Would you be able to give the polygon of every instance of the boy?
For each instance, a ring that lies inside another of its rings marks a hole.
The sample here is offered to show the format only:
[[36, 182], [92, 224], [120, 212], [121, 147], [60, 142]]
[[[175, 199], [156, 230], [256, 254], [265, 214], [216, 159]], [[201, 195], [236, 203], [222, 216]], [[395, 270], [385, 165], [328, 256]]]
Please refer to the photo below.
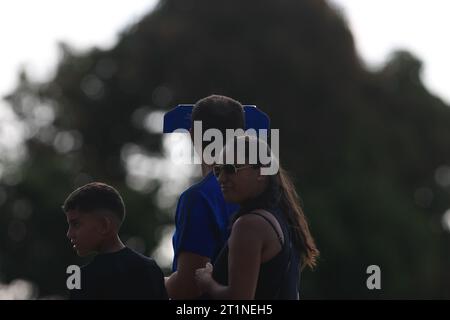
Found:
[[112, 187], [103, 183], [93, 182], [76, 189], [65, 201], [63, 207], [69, 226], [67, 235], [78, 255], [83, 257], [93, 253], [98, 253], [91, 262], [81, 268], [81, 289], [71, 289], [70, 294], [70, 299], [78, 300], [105, 299], [167, 299], [167, 294], [164, 285], [163, 273], [155, 261], [140, 254], [126, 247], [120, 239], [118, 233], [125, 216], [125, 207], [121, 195]]

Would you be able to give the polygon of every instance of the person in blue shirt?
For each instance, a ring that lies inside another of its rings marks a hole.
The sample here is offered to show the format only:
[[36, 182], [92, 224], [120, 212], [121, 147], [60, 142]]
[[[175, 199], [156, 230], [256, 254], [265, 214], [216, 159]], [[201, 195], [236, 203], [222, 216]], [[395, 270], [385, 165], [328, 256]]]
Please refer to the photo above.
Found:
[[[189, 188], [181, 194], [177, 206], [175, 218], [175, 232], [173, 238], [174, 259], [173, 264], [173, 273], [166, 280], [166, 286], [169, 297], [173, 299], [194, 299], [201, 297], [201, 292], [195, 281], [195, 270], [202, 267], [208, 262], [213, 262], [228, 239], [230, 218], [239, 208], [236, 204], [226, 203], [216, 178], [212, 172], [212, 166], [205, 163], [202, 156], [202, 180]], [[229, 97], [217, 95], [212, 95], [198, 101], [194, 106], [191, 117], [192, 126], [194, 129], [194, 121], [202, 121], [202, 133], [211, 128], [219, 129], [224, 138], [226, 129], [244, 129], [245, 121], [244, 110], [241, 103]], [[204, 142], [197, 152], [201, 154], [208, 143]], [[193, 141], [193, 129], [191, 129], [191, 137]]]

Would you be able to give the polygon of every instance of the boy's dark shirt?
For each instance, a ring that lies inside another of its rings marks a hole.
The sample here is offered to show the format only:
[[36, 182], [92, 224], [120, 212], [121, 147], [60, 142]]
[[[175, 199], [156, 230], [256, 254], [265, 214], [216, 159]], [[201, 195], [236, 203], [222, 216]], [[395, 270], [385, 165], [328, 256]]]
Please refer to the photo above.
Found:
[[70, 300], [101, 300], [105, 299], [109, 300], [118, 299], [156, 299], [154, 300], [168, 299], [164, 283], [164, 276], [161, 270], [155, 261], [136, 252], [126, 247], [117, 252], [97, 255], [92, 262], [86, 265], [81, 268], [81, 289], [76, 289], [70, 290]]

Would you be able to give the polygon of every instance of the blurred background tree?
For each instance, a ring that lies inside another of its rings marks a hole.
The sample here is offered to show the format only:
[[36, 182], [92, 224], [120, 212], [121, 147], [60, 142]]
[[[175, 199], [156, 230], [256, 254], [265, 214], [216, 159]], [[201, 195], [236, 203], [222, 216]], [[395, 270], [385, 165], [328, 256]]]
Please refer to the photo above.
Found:
[[[280, 128], [281, 160], [294, 178], [321, 253], [317, 270], [303, 272], [301, 290], [302, 298], [450, 298], [449, 256], [450, 238], [442, 224], [443, 214], [450, 206], [450, 108], [421, 84], [421, 61], [406, 51], [395, 52], [380, 70], [370, 71], [361, 63], [347, 24], [340, 13], [323, 0], [281, 1], [259, 1], [161, 0], [158, 6], [138, 23], [123, 31], [116, 46], [109, 50], [93, 49], [87, 52], [75, 52], [68, 44], [60, 43], [60, 59], [55, 77], [44, 83], [34, 83], [21, 71], [19, 87], [6, 98], [27, 128], [26, 158], [22, 163], [3, 163], [6, 170], [0, 184], [0, 280], [7, 282], [24, 277], [37, 285], [40, 296], [65, 295], [66, 266], [84, 262], [75, 257], [65, 236], [67, 224], [59, 206], [74, 188], [93, 180], [106, 182], [118, 187], [126, 202], [128, 215], [122, 234], [128, 245], [148, 255], [153, 253], [165, 230], [172, 224], [176, 195], [187, 183], [176, 184], [176, 177], [186, 177], [160, 161], [164, 156], [164, 141], [160, 132], [161, 113], [180, 103], [192, 103], [212, 93], [228, 95], [246, 104], [254, 104], [271, 116], [273, 128]], [[372, 264], [381, 266], [382, 290], [369, 291], [366, 286], [366, 267]]]

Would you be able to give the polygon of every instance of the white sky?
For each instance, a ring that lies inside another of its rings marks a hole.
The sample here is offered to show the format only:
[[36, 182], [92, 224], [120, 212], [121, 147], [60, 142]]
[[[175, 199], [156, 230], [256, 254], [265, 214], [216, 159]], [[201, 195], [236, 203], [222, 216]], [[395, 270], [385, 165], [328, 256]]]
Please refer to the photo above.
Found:
[[119, 1], [97, 0], [41, 0], [37, 1], [29, 0], [1, 0], [0, 5], [0, 38], [3, 44], [0, 54], [0, 93], [10, 90], [15, 84], [18, 67], [24, 65], [36, 76], [42, 77], [53, 68], [57, 59], [56, 43], [61, 40], [65, 41], [77, 48], [86, 48], [94, 45], [106, 48], [114, 44], [118, 31], [141, 17], [155, 5], [156, 1], [152, 0], [135, 0]]
[[135, 0], [119, 1], [97, 0], [0, 0], [0, 37], [2, 45], [0, 52], [0, 178], [3, 170], [1, 158], [17, 159], [21, 153], [17, 147], [24, 140], [25, 131], [15, 119], [14, 115], [7, 104], [1, 98], [13, 90], [17, 83], [18, 68], [25, 67], [32, 79], [41, 80], [49, 76], [54, 70], [58, 57], [57, 42], [63, 41], [80, 50], [94, 46], [105, 48], [113, 46], [117, 39], [118, 32], [140, 18], [155, 6], [157, 0]]
[[428, 89], [442, 98], [446, 103], [450, 105], [450, 43], [448, 39], [450, 32], [450, 1], [445, 0], [332, 0], [330, 2], [335, 4], [342, 8], [349, 24], [355, 39], [358, 51], [363, 58], [370, 67], [376, 67], [383, 63], [392, 51], [396, 49], [406, 49], [414, 54], [424, 63], [423, 80]]

